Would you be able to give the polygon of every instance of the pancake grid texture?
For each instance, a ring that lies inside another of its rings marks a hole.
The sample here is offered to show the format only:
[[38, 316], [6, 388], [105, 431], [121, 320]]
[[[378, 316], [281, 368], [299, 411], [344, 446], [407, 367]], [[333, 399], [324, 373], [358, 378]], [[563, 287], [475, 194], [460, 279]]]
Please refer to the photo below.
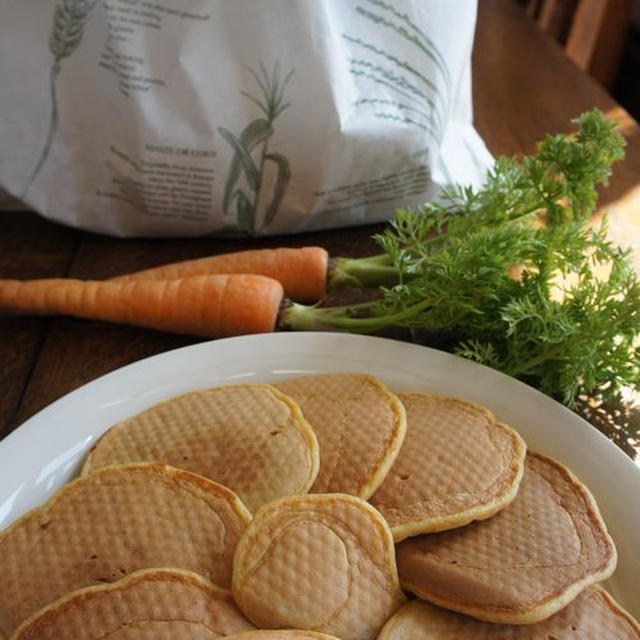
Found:
[[276, 498], [308, 492], [318, 473], [319, 463], [318, 443], [315, 435], [296, 404], [276, 389], [267, 385], [230, 385], [187, 393], [154, 406], [115, 425], [102, 436], [90, 451], [82, 471], [84, 475], [108, 465], [147, 461], [157, 461], [194, 472], [217, 481], [235, 491], [251, 511]]
[[94, 584], [115, 581], [134, 571], [156, 567], [174, 567], [193, 571], [223, 587], [230, 586], [233, 556], [237, 542], [252, 517], [234, 493], [225, 487], [194, 474], [160, 464], [144, 463], [110, 467], [66, 485], [41, 507], [31, 511], [0, 533], [0, 573], [2, 580], [0, 603], [0, 632], [9, 633], [35, 611], [74, 590]]
[[497, 421], [488, 409], [457, 399], [433, 394], [413, 393], [398, 393], [407, 413], [407, 431], [403, 445], [387, 476], [370, 501], [382, 514], [389, 524], [396, 541], [423, 533], [442, 531], [465, 525], [474, 520], [485, 519], [495, 514], [514, 499], [523, 474], [526, 446], [522, 438], [511, 428]]
[[258, 630], [240, 633], [229, 636], [229, 640], [340, 640], [332, 636], [314, 631], [296, 630], [289, 629], [287, 630]]
[[134, 623], [120, 629], [100, 638], [100, 640], [216, 640], [222, 636], [214, 631], [206, 629], [198, 623], [178, 622], [168, 621], [170, 622], [152, 622]]
[[469, 617], [437, 607], [421, 600], [414, 600], [400, 609], [386, 624], [377, 640], [607, 640], [638, 640], [640, 636], [640, 625], [601, 588], [596, 586], [588, 588], [566, 607], [546, 620], [530, 625], [502, 625], [479, 621]]
[[41, 610], [20, 626], [10, 640], [101, 640], [105, 638], [215, 638], [255, 628], [237, 608], [229, 592], [216, 586], [198, 575], [191, 572], [168, 569], [152, 569], [135, 572], [114, 583], [86, 588], [72, 593]]
[[343, 493], [286, 498], [267, 505], [260, 510], [239, 542], [234, 561], [232, 593], [240, 609], [260, 628], [292, 628], [313, 630], [334, 635], [345, 640], [373, 640], [387, 619], [406, 599], [399, 586], [391, 534], [385, 521], [375, 509], [360, 499]]
[[406, 431], [406, 418], [404, 408], [399, 400], [379, 381], [370, 375], [351, 373], [334, 373], [294, 378], [278, 383], [277, 387], [296, 401], [316, 434], [320, 448], [320, 471], [311, 489], [311, 493], [345, 493], [368, 499], [382, 482], [400, 450]]
[[404, 541], [397, 546], [397, 561], [402, 585], [422, 598], [436, 604], [486, 621], [516, 624], [529, 624], [546, 618], [565, 606], [585, 588], [611, 575], [616, 565], [616, 551], [593, 498], [585, 486], [566, 468], [550, 458], [528, 452], [525, 472], [516, 500], [493, 518], [450, 531], [419, 536]]

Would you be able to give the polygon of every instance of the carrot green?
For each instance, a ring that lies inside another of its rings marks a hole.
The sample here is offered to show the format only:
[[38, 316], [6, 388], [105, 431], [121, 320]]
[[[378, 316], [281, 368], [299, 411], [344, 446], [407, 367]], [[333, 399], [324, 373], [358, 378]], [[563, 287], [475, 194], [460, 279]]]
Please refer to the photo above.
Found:
[[499, 158], [481, 189], [454, 187], [445, 192], [439, 202], [427, 204], [417, 210], [400, 210], [387, 232], [375, 237], [384, 252], [378, 256], [355, 260], [341, 259], [334, 266], [329, 287], [382, 285], [380, 300], [358, 305], [332, 308], [292, 304], [282, 312], [281, 325], [296, 329], [337, 329], [368, 334], [391, 326], [418, 327], [446, 331], [456, 336], [455, 353], [516, 376], [571, 406], [582, 392], [606, 399], [618, 393], [623, 386], [640, 384], [640, 286], [627, 252], [615, 247], [606, 239], [606, 217], [596, 229], [585, 225], [597, 203], [597, 185], [607, 183], [613, 162], [623, 157], [624, 140], [614, 126], [596, 109], [577, 118], [579, 129], [575, 135], [552, 135], [539, 144], [536, 154], [522, 159]]

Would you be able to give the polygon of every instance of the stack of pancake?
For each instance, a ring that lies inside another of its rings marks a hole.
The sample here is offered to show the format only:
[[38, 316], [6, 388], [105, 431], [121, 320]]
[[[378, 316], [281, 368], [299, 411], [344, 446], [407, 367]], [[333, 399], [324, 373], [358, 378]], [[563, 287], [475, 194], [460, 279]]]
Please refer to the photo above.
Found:
[[232, 385], [192, 392], [155, 406], [112, 427], [98, 440], [85, 459], [80, 476], [0, 533], [0, 635], [11, 640], [206, 640], [223, 636], [238, 640], [423, 640], [591, 638], [640, 640], [640, 625], [597, 584], [614, 572], [617, 552], [590, 491], [560, 462], [528, 450], [521, 436], [482, 407], [460, 399], [425, 393], [394, 393], [366, 374], [336, 373], [295, 378], [274, 385]]

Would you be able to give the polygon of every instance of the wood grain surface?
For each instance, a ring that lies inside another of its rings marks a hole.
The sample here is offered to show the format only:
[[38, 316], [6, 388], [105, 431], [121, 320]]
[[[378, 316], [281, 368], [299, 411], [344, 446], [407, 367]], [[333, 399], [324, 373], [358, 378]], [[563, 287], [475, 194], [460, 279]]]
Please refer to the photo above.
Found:
[[[640, 140], [636, 123], [596, 83], [573, 64], [555, 42], [542, 33], [513, 0], [480, 0], [473, 64], [475, 125], [493, 155], [530, 153], [545, 133], [569, 130], [571, 119], [595, 105], [620, 122], [628, 138], [627, 159], [616, 168], [612, 186], [602, 192], [603, 203], [611, 209], [615, 230], [626, 241], [630, 241], [629, 224], [634, 228], [640, 207], [626, 207], [636, 198], [640, 175]], [[0, 438], [52, 401], [96, 377], [141, 358], [198, 341], [194, 338], [102, 323], [70, 319], [12, 318], [0, 315]], [[79, 232], [48, 222], [29, 212], [0, 213], [0, 277], [34, 278], [67, 275], [82, 278], [102, 278], [171, 261], [251, 247], [264, 246], [322, 244], [334, 255], [361, 256], [376, 250], [371, 235], [383, 229], [380, 225], [257, 240], [201, 239], [117, 239]], [[640, 223], [638, 219], [635, 238], [640, 238]]]

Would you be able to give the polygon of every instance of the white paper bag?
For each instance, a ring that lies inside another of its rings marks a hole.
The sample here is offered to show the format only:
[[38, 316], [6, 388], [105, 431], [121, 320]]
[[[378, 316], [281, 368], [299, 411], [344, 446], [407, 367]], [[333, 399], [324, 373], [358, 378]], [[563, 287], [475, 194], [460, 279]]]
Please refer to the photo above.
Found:
[[471, 125], [470, 60], [476, 12], [476, 0], [56, 0], [0, 0], [0, 185], [48, 218], [84, 229], [124, 236], [157, 235], [198, 235], [221, 231], [271, 235], [387, 220], [398, 207], [414, 206], [435, 197], [445, 183], [479, 183], [492, 160]]

